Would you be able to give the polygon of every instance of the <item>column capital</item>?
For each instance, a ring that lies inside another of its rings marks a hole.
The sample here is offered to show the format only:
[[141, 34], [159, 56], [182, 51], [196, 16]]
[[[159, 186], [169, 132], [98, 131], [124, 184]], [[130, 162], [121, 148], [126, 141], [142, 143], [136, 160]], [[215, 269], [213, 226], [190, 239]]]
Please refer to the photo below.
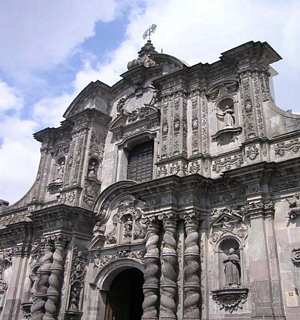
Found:
[[247, 203], [243, 208], [242, 206], [242, 211], [245, 215], [251, 219], [253, 219], [265, 217], [273, 217], [274, 213], [274, 203], [272, 200], [268, 199], [260, 199], [258, 200], [252, 201]]

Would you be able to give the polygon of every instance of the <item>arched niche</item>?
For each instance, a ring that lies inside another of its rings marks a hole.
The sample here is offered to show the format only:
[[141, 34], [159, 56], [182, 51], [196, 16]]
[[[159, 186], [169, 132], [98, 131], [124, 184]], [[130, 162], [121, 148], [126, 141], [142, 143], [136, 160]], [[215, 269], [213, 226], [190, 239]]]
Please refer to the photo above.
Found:
[[242, 273], [243, 267], [243, 260], [241, 252], [241, 245], [240, 241], [236, 238], [231, 236], [228, 236], [221, 239], [218, 244], [218, 254], [219, 276], [219, 288], [237, 288], [241, 286], [243, 282], [243, 277]]

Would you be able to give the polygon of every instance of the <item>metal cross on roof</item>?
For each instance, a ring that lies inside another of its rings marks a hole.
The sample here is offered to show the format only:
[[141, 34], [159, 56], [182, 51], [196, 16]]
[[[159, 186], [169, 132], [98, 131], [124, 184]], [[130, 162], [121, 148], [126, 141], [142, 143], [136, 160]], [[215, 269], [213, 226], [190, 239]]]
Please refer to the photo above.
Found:
[[151, 34], [154, 33], [157, 27], [157, 25], [156, 24], [152, 24], [143, 34], [143, 39], [149, 38], [147, 39], [150, 40], [151, 38]]

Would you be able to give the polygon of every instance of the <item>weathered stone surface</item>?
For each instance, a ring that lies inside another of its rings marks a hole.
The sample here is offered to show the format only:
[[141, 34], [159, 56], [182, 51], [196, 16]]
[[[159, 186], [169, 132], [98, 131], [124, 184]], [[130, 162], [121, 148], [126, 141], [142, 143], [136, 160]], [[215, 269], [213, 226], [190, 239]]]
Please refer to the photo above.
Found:
[[[21, 200], [10, 206], [0, 199], [0, 320], [15, 319], [54, 320], [58, 319], [111, 320], [120, 312], [129, 320], [128, 308], [116, 311], [110, 289], [124, 270], [135, 269], [144, 274], [144, 283], [140, 288], [145, 300], [138, 306], [131, 306], [143, 320], [173, 319], [278, 319], [297, 320], [300, 313], [300, 183], [300, 116], [283, 111], [276, 106], [270, 90], [270, 65], [281, 58], [266, 42], [249, 42], [222, 53], [220, 60], [212, 64], [186, 65], [175, 57], [157, 52], [149, 39], [129, 65], [120, 82], [111, 87], [99, 81], [92, 82], [78, 95], [67, 109], [60, 127], [41, 130], [33, 136], [41, 143], [41, 157], [38, 173], [32, 188]], [[135, 154], [133, 171], [142, 172], [146, 178], [140, 183], [127, 179], [127, 169], [133, 158], [132, 149], [144, 143], [151, 144], [151, 165], [147, 153]]]

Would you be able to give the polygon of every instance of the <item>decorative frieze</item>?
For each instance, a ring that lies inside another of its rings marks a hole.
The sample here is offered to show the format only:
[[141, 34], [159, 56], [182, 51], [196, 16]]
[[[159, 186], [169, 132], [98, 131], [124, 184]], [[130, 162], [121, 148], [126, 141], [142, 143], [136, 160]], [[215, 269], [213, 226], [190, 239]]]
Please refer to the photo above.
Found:
[[236, 154], [230, 155], [224, 157], [218, 158], [214, 160], [213, 161], [212, 166], [212, 170], [216, 172], [217, 173], [219, 173], [226, 170], [230, 170], [236, 168], [240, 168], [243, 163], [243, 158], [241, 153]]
[[282, 157], [288, 152], [296, 154], [299, 152], [300, 148], [300, 142], [298, 138], [293, 139], [288, 141], [282, 142], [275, 144], [274, 149], [275, 155]]

